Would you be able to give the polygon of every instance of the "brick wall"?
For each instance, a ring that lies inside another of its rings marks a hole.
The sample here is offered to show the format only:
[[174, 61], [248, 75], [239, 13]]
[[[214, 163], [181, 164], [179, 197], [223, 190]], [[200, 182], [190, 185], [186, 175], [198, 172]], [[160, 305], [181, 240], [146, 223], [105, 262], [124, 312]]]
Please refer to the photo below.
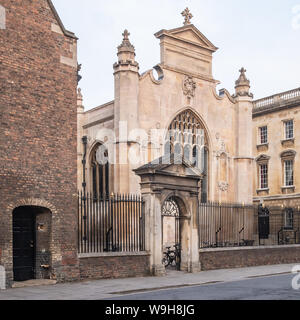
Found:
[[51, 269], [50, 271], [51, 261], [51, 247], [50, 249], [52, 229], [51, 224], [52, 219], [50, 210], [36, 214], [36, 219], [36, 246], [35, 250], [36, 254], [35, 261], [35, 275], [36, 279], [50, 279], [51, 275]]
[[200, 250], [200, 257], [201, 269], [202, 271], [219, 269], [234, 268], [257, 266], [283, 264], [300, 263], [300, 245], [294, 246], [287, 246], [261, 247], [237, 249], [228, 249]]
[[[77, 204], [75, 195], [77, 190], [77, 137], [76, 99], [77, 75], [76, 38], [62, 29], [48, 0], [24, 0], [20, 1], [0, 0], [0, 4], [5, 10], [5, 28], [0, 30], [0, 239], [1, 263], [6, 267], [8, 279], [12, 280], [12, 211], [16, 206], [37, 203], [51, 210], [52, 218], [52, 235], [51, 239], [52, 267], [52, 275], [59, 280], [73, 280], [79, 277], [76, 239], [76, 212]], [[66, 261], [71, 263], [66, 266]]]
[[80, 279], [92, 279], [115, 278], [135, 277], [144, 276], [150, 276], [149, 255], [138, 255], [136, 256], [108, 256], [98, 257], [80, 258]]

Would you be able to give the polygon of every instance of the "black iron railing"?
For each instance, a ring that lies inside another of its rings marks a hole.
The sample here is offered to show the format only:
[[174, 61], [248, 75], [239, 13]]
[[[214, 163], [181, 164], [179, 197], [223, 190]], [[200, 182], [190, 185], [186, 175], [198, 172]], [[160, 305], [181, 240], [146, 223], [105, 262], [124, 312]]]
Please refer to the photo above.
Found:
[[100, 197], [94, 195], [90, 193], [79, 192], [78, 195], [78, 247], [79, 253], [93, 253], [116, 252], [137, 252], [145, 250], [145, 229], [144, 206], [142, 197], [138, 195], [115, 195]]
[[239, 204], [204, 203], [199, 205], [198, 221], [199, 239], [199, 248], [213, 248], [228, 247], [251, 246], [268, 246], [300, 244], [300, 207], [284, 207], [282, 206], [272, 207], [252, 205], [247, 206]]
[[258, 245], [277, 245], [300, 244], [300, 213], [299, 208], [291, 207], [266, 207], [259, 206], [257, 211], [255, 211], [255, 221], [259, 221], [255, 225], [254, 233], [258, 235]]
[[255, 208], [252, 206], [247, 206], [239, 204], [200, 203], [199, 206], [198, 220], [199, 240], [199, 248], [212, 248], [225, 247], [248, 246], [253, 245], [255, 241], [253, 232], [254, 224], [254, 212]]

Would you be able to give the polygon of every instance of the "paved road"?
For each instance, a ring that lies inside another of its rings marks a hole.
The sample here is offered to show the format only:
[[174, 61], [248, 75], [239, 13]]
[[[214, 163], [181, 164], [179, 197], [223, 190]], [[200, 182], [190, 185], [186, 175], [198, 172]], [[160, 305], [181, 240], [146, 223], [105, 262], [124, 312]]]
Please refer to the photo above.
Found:
[[137, 294], [133, 294], [115, 297], [107, 300], [300, 300], [300, 290], [294, 290], [292, 287], [292, 280], [295, 275], [288, 275], [272, 276], [239, 281], [206, 285], [196, 286], [174, 289], [155, 291]]
[[[0, 300], [88, 300], [119, 299], [170, 299], [174, 300], [211, 299], [300, 299], [300, 291], [295, 291], [291, 289], [292, 269], [296, 266], [293, 264], [286, 265], [278, 265], [219, 270], [204, 271], [197, 273], [169, 272], [165, 277], [146, 277], [136, 278], [114, 279], [91, 280], [81, 282], [39, 286], [31, 286], [4, 290], [0, 290]], [[40, 284], [40, 280], [37, 280], [38, 284]]]

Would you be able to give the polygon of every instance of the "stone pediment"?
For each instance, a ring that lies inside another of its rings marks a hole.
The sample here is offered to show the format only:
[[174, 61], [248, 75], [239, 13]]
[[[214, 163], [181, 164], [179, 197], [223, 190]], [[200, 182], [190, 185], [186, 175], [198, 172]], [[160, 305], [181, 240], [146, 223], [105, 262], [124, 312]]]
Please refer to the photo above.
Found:
[[261, 155], [255, 159], [257, 163], [258, 162], [268, 162], [270, 159], [270, 157], [266, 155], [262, 154], [264, 155]]
[[184, 159], [181, 155], [176, 155], [172, 154], [170, 155], [166, 155], [155, 160], [134, 170], [136, 174], [140, 175], [141, 174], [159, 174], [172, 175], [186, 177], [192, 176], [195, 177], [201, 177], [202, 175], [200, 169], [196, 168], [188, 161]]
[[213, 45], [194, 25], [190, 24], [179, 28], [168, 30], [161, 30], [154, 35], [158, 38], [162, 38], [160, 37], [166, 36], [185, 42], [187, 42], [200, 47], [206, 49], [210, 51], [215, 52], [218, 48]]
[[214, 81], [212, 73], [212, 58], [213, 54], [218, 48], [213, 45], [194, 25], [190, 24], [175, 29], [167, 30], [161, 30], [154, 35], [160, 40], [161, 54], [161, 62], [162, 68], [168, 68], [173, 71], [196, 76], [209, 81]]
[[282, 158], [295, 158], [296, 154], [297, 154], [296, 151], [292, 150], [286, 150], [284, 151], [280, 154], [281, 159]]

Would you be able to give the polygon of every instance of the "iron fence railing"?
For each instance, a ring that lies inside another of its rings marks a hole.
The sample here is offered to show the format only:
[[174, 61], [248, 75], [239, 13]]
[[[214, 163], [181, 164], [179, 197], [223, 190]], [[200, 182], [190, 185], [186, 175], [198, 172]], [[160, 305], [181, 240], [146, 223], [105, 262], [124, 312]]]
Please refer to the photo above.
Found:
[[199, 238], [199, 248], [207, 248], [230, 247], [254, 245], [253, 229], [254, 223], [254, 207], [235, 204], [204, 203], [206, 204], [199, 204], [198, 224]]
[[78, 247], [79, 253], [93, 253], [116, 252], [134, 252], [145, 251], [145, 228], [144, 205], [142, 197], [138, 195], [114, 195], [102, 197], [98, 197], [90, 193], [79, 192], [78, 195]]
[[254, 228], [254, 232], [257, 239], [258, 245], [279, 245], [296, 244], [300, 244], [300, 213], [299, 208], [291, 207], [277, 207], [259, 207], [258, 210], [255, 210], [254, 221], [256, 221]]
[[239, 247], [240, 246], [260, 246], [267, 245], [272, 246], [294, 244], [300, 244], [300, 207], [280, 207], [246, 206], [239, 204], [199, 203], [198, 221], [199, 241], [199, 248]]

